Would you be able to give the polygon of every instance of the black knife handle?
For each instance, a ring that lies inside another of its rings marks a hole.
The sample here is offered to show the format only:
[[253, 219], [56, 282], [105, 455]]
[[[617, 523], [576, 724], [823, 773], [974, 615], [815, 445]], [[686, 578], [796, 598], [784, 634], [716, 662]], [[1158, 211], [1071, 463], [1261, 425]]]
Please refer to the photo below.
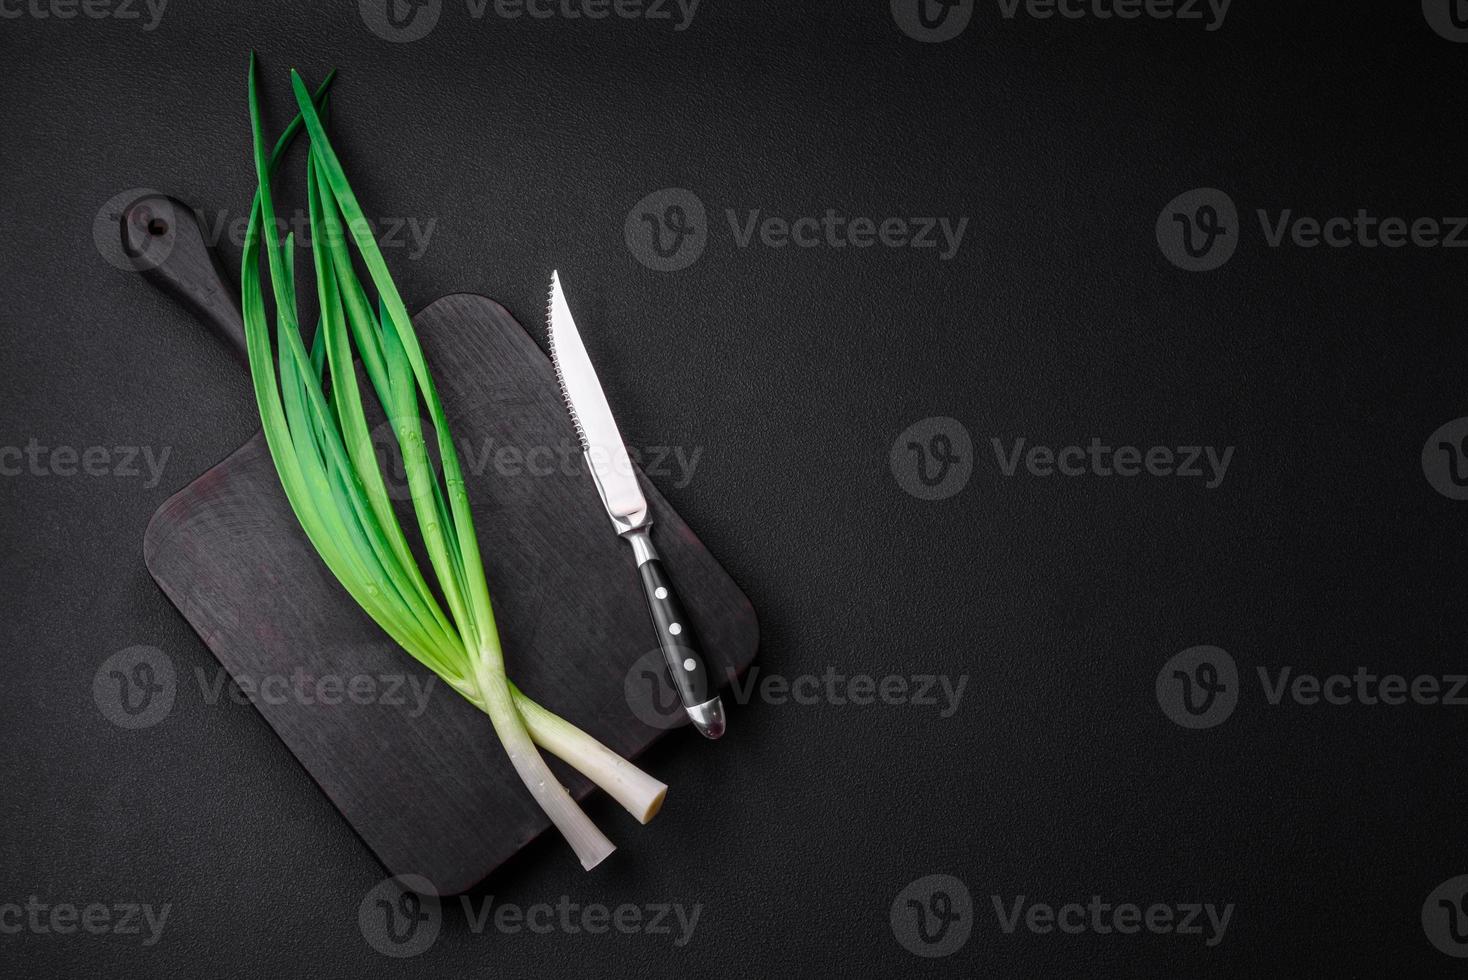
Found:
[[684, 708], [696, 728], [708, 738], [719, 738], [725, 730], [725, 720], [717, 686], [709, 674], [695, 631], [651, 540], [651, 523], [645, 523], [621, 532], [632, 546], [636, 558], [639, 576], [669, 676]]
[[702, 705], [715, 696], [716, 691], [711, 683], [696, 634], [660, 559], [652, 558], [640, 564], [638, 569], [651, 617], [654, 623], [670, 676], [685, 708]]

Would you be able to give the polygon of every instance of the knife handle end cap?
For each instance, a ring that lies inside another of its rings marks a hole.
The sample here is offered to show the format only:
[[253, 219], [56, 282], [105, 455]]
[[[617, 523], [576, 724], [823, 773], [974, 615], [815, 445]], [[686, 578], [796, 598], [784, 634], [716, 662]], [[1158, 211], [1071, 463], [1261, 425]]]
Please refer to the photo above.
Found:
[[716, 739], [723, 735], [726, 728], [724, 711], [720, 697], [716, 697], [706, 702], [686, 709], [691, 720], [700, 733], [710, 739]]

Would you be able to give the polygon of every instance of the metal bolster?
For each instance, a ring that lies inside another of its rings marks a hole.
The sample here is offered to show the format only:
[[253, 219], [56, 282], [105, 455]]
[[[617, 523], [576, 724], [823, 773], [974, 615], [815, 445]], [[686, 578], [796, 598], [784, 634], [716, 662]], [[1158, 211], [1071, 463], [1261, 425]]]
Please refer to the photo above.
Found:
[[640, 525], [622, 532], [620, 534], [630, 542], [639, 568], [648, 562], [658, 558], [659, 556], [652, 542], [650, 532], [652, 523], [648, 521]]

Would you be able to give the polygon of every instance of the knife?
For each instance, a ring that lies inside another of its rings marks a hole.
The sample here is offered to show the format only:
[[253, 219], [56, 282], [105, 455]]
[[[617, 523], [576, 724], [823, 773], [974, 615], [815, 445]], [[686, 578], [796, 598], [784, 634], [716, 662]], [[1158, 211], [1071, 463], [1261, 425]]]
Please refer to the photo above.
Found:
[[684, 708], [695, 727], [707, 738], [716, 739], [725, 732], [725, 718], [720, 698], [710, 679], [694, 630], [652, 542], [649, 509], [620, 433], [565, 299], [557, 272], [553, 272], [548, 307], [550, 348], [554, 368], [592, 480], [618, 534], [631, 544], [647, 603], [667, 669]]

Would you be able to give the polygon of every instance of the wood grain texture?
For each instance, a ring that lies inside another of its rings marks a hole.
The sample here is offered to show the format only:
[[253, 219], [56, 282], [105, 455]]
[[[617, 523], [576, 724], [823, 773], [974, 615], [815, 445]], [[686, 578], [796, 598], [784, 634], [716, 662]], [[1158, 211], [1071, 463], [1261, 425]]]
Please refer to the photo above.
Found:
[[[280, 488], [262, 435], [258, 436], [162, 505], [146, 531], [145, 560], [154, 578], [236, 680], [252, 690], [265, 678], [362, 677], [401, 678], [432, 687], [421, 714], [409, 695], [402, 703], [305, 703], [315, 698], [252, 695], [258, 709], [390, 872], [422, 874], [444, 895], [468, 889], [549, 826], [506, 760], [488, 719], [390, 641], [353, 602], [310, 548]], [[453, 295], [434, 303], [414, 318], [460, 449], [510, 674], [525, 691], [625, 756], [635, 757], [684, 718], [670, 689], [638, 667], [657, 646], [629, 549], [614, 534], [580, 458], [549, 361], [505, 309], [478, 295]], [[750, 602], [656, 489], [643, 477], [658, 547], [681, 588], [714, 677], [723, 682], [751, 665], [757, 645], [757, 624]], [[577, 799], [592, 791], [591, 783], [552, 760]], [[689, 751], [719, 752], [688, 732]], [[513, 464], [514, 451], [534, 462], [537, 475]]]

